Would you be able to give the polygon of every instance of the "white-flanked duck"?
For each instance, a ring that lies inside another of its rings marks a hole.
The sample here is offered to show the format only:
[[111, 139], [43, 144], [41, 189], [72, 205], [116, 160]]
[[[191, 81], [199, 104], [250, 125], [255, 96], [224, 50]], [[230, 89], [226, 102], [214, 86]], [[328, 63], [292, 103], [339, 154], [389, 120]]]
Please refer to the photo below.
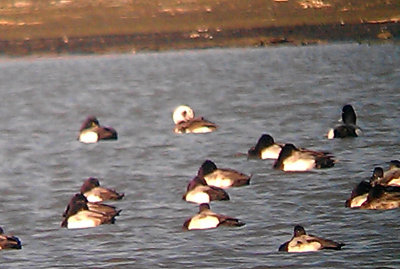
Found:
[[71, 200], [64, 215], [64, 218], [60, 226], [70, 229], [76, 229], [89, 228], [96, 227], [102, 224], [111, 224], [115, 222], [115, 215], [102, 213], [90, 210], [87, 204], [83, 201], [79, 199]]
[[21, 249], [22, 247], [21, 241], [16, 237], [11, 235], [8, 235], [4, 234], [4, 230], [0, 227], [0, 248], [1, 250], [8, 249]]
[[99, 122], [96, 117], [92, 116], [90, 116], [86, 118], [86, 119], [82, 124], [80, 130], [79, 137], [78, 135], [78, 140], [83, 143], [95, 143], [99, 141], [100, 140], [117, 140], [118, 136], [116, 130], [110, 127], [101, 126]]
[[189, 183], [187, 187], [186, 193], [183, 195], [182, 199], [188, 202], [197, 203], [197, 204], [208, 203], [212, 201], [223, 200], [230, 200], [229, 196], [227, 192], [221, 188], [213, 186], [209, 186], [205, 180], [203, 173], [202, 168], [200, 168], [197, 176], [194, 177]]
[[245, 175], [245, 174], [232, 169], [224, 168], [217, 168], [216, 164], [210, 160], [205, 160], [201, 166], [203, 172], [204, 178], [208, 185], [222, 188], [237, 187], [247, 185], [251, 184], [250, 183], [251, 176]]
[[348, 104], [342, 108], [342, 120], [343, 124], [329, 130], [326, 136], [327, 136], [328, 139], [339, 138], [353, 137], [357, 137], [362, 134], [362, 132], [360, 128], [356, 125], [356, 118], [357, 120], [356, 114], [352, 106]]
[[347, 207], [353, 208], [357, 208], [361, 206], [367, 199], [369, 193], [372, 188], [377, 185], [377, 181], [378, 182], [382, 179], [383, 175], [383, 169], [380, 167], [375, 167], [372, 175], [369, 181], [362, 180], [357, 186], [356, 185], [352, 191], [350, 198], [346, 200], [345, 205]]
[[108, 200], [119, 200], [123, 198], [124, 197], [124, 193], [119, 193], [112, 189], [107, 188], [100, 186], [100, 181], [96, 178], [91, 177], [84, 181], [84, 182], [82, 186], [81, 187], [80, 192], [86, 197], [88, 201], [93, 203], [100, 202]]
[[315, 168], [319, 169], [322, 168], [329, 168], [334, 166], [335, 162], [332, 155], [326, 152], [321, 152], [304, 149], [297, 148], [292, 144], [285, 144], [280, 153], [278, 158], [275, 162], [273, 167], [280, 170], [287, 171], [306, 171], [311, 170]]
[[95, 203], [89, 202], [83, 194], [79, 193], [76, 193], [71, 199], [69, 203], [66, 208], [65, 212], [63, 213], [63, 217], [65, 217], [69, 214], [70, 208], [72, 208], [74, 204], [86, 204], [89, 210], [92, 211], [111, 216], [112, 217], [118, 216], [121, 211], [122, 210], [117, 210], [115, 206], [108, 205], [100, 203]]
[[346, 244], [336, 242], [328, 239], [324, 239], [316, 236], [306, 234], [305, 228], [297, 224], [294, 228], [294, 234], [291, 240], [286, 242], [279, 247], [279, 251], [294, 252], [303, 252], [318, 251], [324, 249], [328, 249], [339, 250]]
[[199, 213], [194, 216], [186, 220], [183, 225], [183, 230], [190, 230], [211, 229], [216, 228], [220, 226], [234, 226], [239, 227], [245, 225], [245, 223], [241, 222], [239, 219], [230, 217], [225, 215], [215, 213], [211, 211], [208, 203], [204, 203], [199, 205]]
[[248, 158], [261, 159], [277, 159], [283, 146], [282, 144], [276, 144], [272, 136], [268, 134], [263, 134], [259, 139], [256, 145], [248, 150]]
[[175, 124], [174, 131], [176, 133], [206, 133], [215, 131], [218, 127], [217, 125], [207, 120], [202, 117], [195, 118], [194, 112], [189, 106], [185, 105], [181, 105], [176, 108], [173, 113], [173, 120]]

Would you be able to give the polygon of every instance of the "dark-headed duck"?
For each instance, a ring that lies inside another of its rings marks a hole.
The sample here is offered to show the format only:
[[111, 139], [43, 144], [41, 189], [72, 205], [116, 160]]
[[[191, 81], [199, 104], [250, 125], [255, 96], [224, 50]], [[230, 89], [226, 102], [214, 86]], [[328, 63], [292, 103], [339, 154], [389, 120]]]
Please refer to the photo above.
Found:
[[90, 116], [86, 118], [86, 119], [82, 124], [81, 126], [79, 135], [78, 140], [83, 143], [95, 143], [99, 141], [100, 140], [117, 140], [118, 136], [116, 130], [110, 127], [105, 127], [100, 125], [99, 122], [96, 117], [92, 116]]
[[66, 208], [65, 212], [63, 213], [63, 217], [65, 217], [69, 214], [70, 208], [72, 208], [74, 204], [86, 204], [89, 210], [92, 211], [100, 213], [113, 217], [118, 216], [121, 211], [122, 210], [117, 210], [115, 206], [108, 205], [100, 203], [93, 203], [89, 202], [83, 194], [79, 193], [76, 193], [71, 199], [69, 203]]
[[296, 148], [293, 144], [285, 144], [280, 153], [278, 158], [274, 164], [274, 168], [285, 171], [307, 171], [315, 168], [319, 169], [333, 167], [335, 163], [335, 161], [332, 156], [328, 153], [324, 152], [320, 152], [303, 149]]
[[279, 155], [283, 145], [275, 143], [273, 137], [268, 134], [263, 134], [259, 139], [256, 145], [248, 150], [248, 158], [261, 159], [277, 159]]
[[197, 176], [194, 177], [189, 183], [187, 187], [186, 193], [183, 195], [182, 199], [188, 202], [197, 203], [197, 204], [208, 203], [211, 201], [222, 200], [230, 200], [229, 196], [227, 192], [221, 188], [213, 186], [209, 186], [205, 180], [203, 173], [202, 168], [200, 168]]
[[0, 248], [1, 250], [6, 249], [21, 249], [22, 247], [22, 245], [20, 241], [17, 237], [10, 235], [6, 235], [1, 227], [0, 228]]
[[327, 134], [327, 138], [330, 139], [337, 138], [354, 137], [358, 137], [362, 132], [360, 128], [356, 125], [356, 114], [352, 106], [348, 104], [342, 108], [342, 120], [343, 124], [329, 130]]
[[376, 167], [374, 170], [372, 175], [369, 181], [364, 181], [366, 180], [361, 181], [352, 191], [350, 198], [346, 200], [345, 205], [347, 207], [353, 208], [357, 208], [361, 206], [367, 199], [369, 191], [382, 179], [383, 175], [383, 169], [380, 167]]
[[190, 230], [209, 229], [216, 228], [220, 226], [233, 226], [240, 227], [246, 224], [237, 219], [223, 215], [212, 212], [208, 203], [204, 203], [199, 205], [199, 213], [194, 216], [186, 220], [183, 225], [183, 230]]
[[63, 222], [62, 220], [61, 226], [70, 229], [74, 229], [89, 228], [96, 227], [102, 224], [111, 224], [115, 222], [115, 216], [110, 214], [106, 214], [90, 210], [87, 204], [83, 201], [79, 199], [71, 200], [65, 212]]
[[279, 251], [294, 252], [303, 252], [318, 251], [323, 249], [327, 249], [340, 250], [345, 244], [336, 242], [331, 240], [325, 239], [311, 235], [307, 235], [305, 229], [299, 225], [294, 226], [294, 234], [291, 240], [286, 242], [279, 247]]
[[206, 133], [215, 131], [218, 128], [217, 125], [207, 120], [202, 117], [195, 118], [194, 111], [190, 107], [185, 105], [181, 105], [176, 108], [173, 113], [173, 120], [175, 124], [174, 131], [176, 133]]
[[120, 194], [114, 190], [106, 188], [100, 186], [99, 180], [96, 178], [91, 177], [84, 181], [84, 182], [82, 186], [81, 187], [80, 192], [86, 197], [88, 201], [93, 203], [100, 202], [108, 200], [119, 200], [123, 198], [124, 197], [124, 193]]
[[223, 188], [236, 187], [245, 185], [249, 185], [251, 176], [246, 175], [242, 173], [232, 169], [222, 168], [217, 168], [214, 162], [209, 160], [205, 160], [201, 166], [203, 172], [204, 178], [208, 185]]

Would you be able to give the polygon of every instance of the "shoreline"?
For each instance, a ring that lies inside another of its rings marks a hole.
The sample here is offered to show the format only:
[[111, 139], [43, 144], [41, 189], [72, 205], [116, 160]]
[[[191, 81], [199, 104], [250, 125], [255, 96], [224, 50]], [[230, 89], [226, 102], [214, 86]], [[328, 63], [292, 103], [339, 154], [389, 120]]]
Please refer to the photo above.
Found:
[[135, 53], [151, 51], [161, 51], [214, 48], [274, 46], [282, 44], [289, 45], [305, 45], [324, 44], [332, 42], [356, 42], [360, 43], [385, 41], [394, 42], [399, 41], [400, 31], [400, 23], [391, 21], [380, 21], [349, 24], [340, 24], [336, 23], [319, 25], [272, 26], [223, 30], [215, 29], [206, 29], [189, 32], [185, 31], [158, 33], [141, 33], [74, 37], [46, 38], [18, 40], [0, 40], [0, 56], [13, 57], [56, 55], [76, 55], [122, 53]]

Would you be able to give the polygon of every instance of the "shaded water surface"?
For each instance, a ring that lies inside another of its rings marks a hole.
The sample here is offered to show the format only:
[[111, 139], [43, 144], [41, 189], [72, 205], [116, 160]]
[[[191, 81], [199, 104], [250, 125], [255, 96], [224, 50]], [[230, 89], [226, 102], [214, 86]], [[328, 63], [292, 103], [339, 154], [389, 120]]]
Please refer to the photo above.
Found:
[[[308, 268], [373, 266], [394, 265], [399, 262], [400, 211], [359, 211], [345, 208], [344, 203], [356, 183], [369, 177], [374, 167], [380, 165], [386, 169], [388, 160], [399, 159], [400, 46], [378, 45], [335, 44], [325, 46], [264, 48], [260, 49], [223, 49], [123, 55], [0, 60], [0, 201], [1, 207], [0, 224], [5, 230], [18, 236], [23, 242], [23, 250], [1, 252], [2, 266], [33, 267], [154, 267], [231, 268], [304, 266]], [[228, 190], [232, 200], [225, 202], [212, 202], [211, 207], [214, 211], [237, 217], [246, 222], [246, 226], [237, 229], [223, 228], [202, 231], [182, 232], [181, 227], [185, 219], [197, 212], [198, 207], [180, 200], [187, 184], [205, 159], [212, 159], [219, 167], [229, 167], [253, 175], [251, 185]], [[125, 199], [114, 203], [122, 211], [115, 224], [80, 230], [60, 229], [61, 215], [70, 198], [88, 176], [98, 177], [103, 185], [125, 192]], [[332, 152], [339, 161], [334, 168], [307, 173], [286, 173], [272, 170], [272, 161], [249, 160], [235, 155], [252, 147], [262, 133], [270, 133], [278, 142], [290, 142], [299, 146]], [[347, 243], [342, 251], [299, 254], [278, 253], [278, 246], [292, 236], [293, 224], [303, 224], [308, 232]], [[178, 104], [189, 104], [196, 112], [221, 126], [217, 132], [203, 135], [177, 135], [173, 133], [172, 111]], [[102, 124], [114, 127], [119, 133], [119, 141], [85, 145], [76, 140], [80, 124], [88, 114], [96, 115]], [[352, 103], [358, 115], [358, 124], [364, 131], [364, 137], [330, 141], [323, 137], [328, 129], [338, 123], [342, 105]]]

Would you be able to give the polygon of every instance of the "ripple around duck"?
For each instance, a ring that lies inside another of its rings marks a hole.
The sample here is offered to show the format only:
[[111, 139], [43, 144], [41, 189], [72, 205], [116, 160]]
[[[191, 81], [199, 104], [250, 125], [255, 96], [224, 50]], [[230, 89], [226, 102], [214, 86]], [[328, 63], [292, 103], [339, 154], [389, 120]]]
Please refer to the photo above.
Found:
[[[369, 178], [375, 165], [387, 168], [389, 160], [399, 159], [398, 108], [399, 98], [399, 47], [392, 45], [374, 45], [336, 44], [324, 46], [266, 48], [258, 49], [222, 49], [130, 55], [122, 55], [2, 61], [0, 67], [8, 72], [0, 73], [0, 98], [4, 101], [0, 107], [1, 136], [0, 177], [1, 227], [23, 240], [23, 250], [2, 252], [2, 266], [7, 267], [35, 268], [66, 267], [82, 268], [95, 267], [276, 268], [298, 267], [313, 268], [329, 267], [390, 266], [398, 262], [399, 210], [378, 211], [352, 210], [343, 206], [355, 184]], [[244, 227], [182, 232], [182, 223], [198, 211], [198, 206], [185, 202], [180, 198], [204, 159], [211, 159], [221, 168], [233, 168], [253, 176], [249, 186], [228, 189], [231, 201], [210, 203], [213, 211], [239, 218], [246, 223]], [[106, 202], [123, 209], [115, 224], [80, 230], [68, 230], [60, 227], [62, 213], [71, 197], [89, 175], [98, 177], [103, 185], [125, 193], [123, 200]], [[244, 156], [237, 156], [237, 152], [245, 152], [254, 145], [262, 133], [269, 133], [279, 142], [331, 152], [338, 161], [333, 168], [304, 173], [287, 173], [272, 169], [273, 160], [249, 160]], [[308, 232], [347, 243], [341, 252], [325, 251], [319, 253], [291, 254], [277, 252], [279, 245], [291, 238], [294, 224], [302, 224]], [[216, 132], [202, 135], [177, 135], [173, 133], [172, 111], [179, 104], [189, 104], [195, 112], [220, 126]], [[348, 102], [354, 105], [364, 136], [355, 139], [327, 140], [324, 136], [328, 129], [338, 123], [342, 106]], [[115, 127], [120, 139], [89, 145], [79, 143], [76, 139], [81, 122], [87, 115], [96, 115], [102, 125]]]

